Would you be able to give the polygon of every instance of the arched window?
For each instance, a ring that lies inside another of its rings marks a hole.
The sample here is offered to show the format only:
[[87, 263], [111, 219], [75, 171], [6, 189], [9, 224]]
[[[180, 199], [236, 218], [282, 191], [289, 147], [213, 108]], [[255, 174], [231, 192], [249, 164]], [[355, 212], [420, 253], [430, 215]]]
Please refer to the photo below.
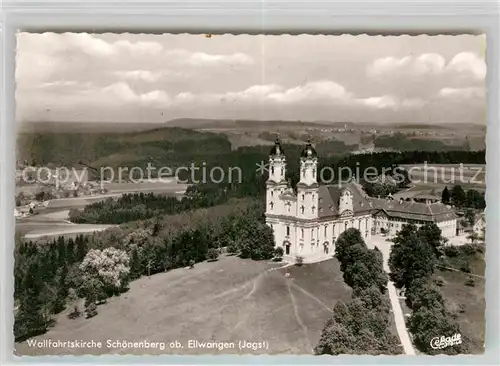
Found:
[[273, 202], [270, 202], [270, 210], [273, 210], [274, 204]]
[[302, 201], [304, 201], [305, 197], [304, 193], [303, 195], [302, 193]]
[[288, 226], [286, 226], [286, 236], [289, 236], [290, 234], [290, 227]]
[[303, 240], [304, 236], [304, 230], [302, 227], [301, 232], [301, 237]]
[[349, 229], [348, 228], [348, 223], [346, 220], [345, 225], [345, 230]]
[[311, 229], [311, 238], [314, 239], [314, 229]]
[[301, 206], [301, 214], [304, 214], [304, 210], [305, 210], [304, 206]]
[[274, 166], [272, 166], [271, 169], [271, 174], [274, 174]]
[[271, 191], [270, 194], [271, 192], [271, 197], [273, 197], [274, 191], [272, 189]]
[[324, 228], [324, 235], [326, 239], [327, 233], [328, 225], [325, 225]]

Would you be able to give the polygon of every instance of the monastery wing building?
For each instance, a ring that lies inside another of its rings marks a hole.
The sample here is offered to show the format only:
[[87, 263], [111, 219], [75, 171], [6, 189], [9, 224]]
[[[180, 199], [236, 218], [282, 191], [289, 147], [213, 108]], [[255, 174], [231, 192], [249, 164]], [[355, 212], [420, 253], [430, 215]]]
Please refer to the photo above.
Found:
[[449, 237], [456, 235], [457, 229], [457, 216], [452, 208], [439, 202], [439, 198], [429, 195], [419, 196], [406, 200], [402, 199], [396, 200], [391, 196], [382, 199], [368, 197], [359, 184], [353, 182], [331, 185], [319, 185], [317, 180], [318, 170], [318, 155], [309, 141], [300, 154], [300, 179], [295, 191], [286, 180], [286, 155], [278, 139], [269, 155], [269, 177], [267, 182], [266, 205], [266, 222], [273, 230], [276, 246], [283, 247], [285, 256], [293, 257], [300, 255], [307, 261], [330, 257], [334, 253], [335, 243], [340, 234], [349, 228], [357, 228], [366, 241], [370, 241], [371, 235], [383, 233], [394, 235], [405, 223], [413, 223], [418, 226], [430, 222], [436, 223], [442, 231], [442, 236]]

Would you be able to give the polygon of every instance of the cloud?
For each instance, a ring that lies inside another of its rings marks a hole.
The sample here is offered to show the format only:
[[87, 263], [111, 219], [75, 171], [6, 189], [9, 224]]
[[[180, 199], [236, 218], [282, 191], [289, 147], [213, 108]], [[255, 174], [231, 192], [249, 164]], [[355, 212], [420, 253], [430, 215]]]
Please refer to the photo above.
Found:
[[229, 65], [254, 65], [254, 59], [243, 53], [221, 54], [210, 54], [202, 52], [192, 52], [180, 49], [177, 49], [166, 52], [166, 56], [177, 63], [184, 65], [187, 65], [195, 67]]
[[469, 76], [475, 79], [481, 80], [485, 78], [486, 72], [486, 66], [485, 61], [476, 54], [471, 52], [462, 52], [454, 56], [447, 65], [443, 55], [435, 53], [428, 53], [417, 56], [408, 56], [401, 58], [389, 57], [379, 58], [370, 63], [367, 69], [367, 75], [372, 78], [399, 77], [404, 76], [411, 77], [415, 77], [443, 75], [454, 75]]
[[[19, 33], [17, 39], [19, 47], [17, 57], [16, 80], [21, 87], [35, 87], [40, 83], [55, 81], [62, 78], [93, 78], [98, 79], [114, 77], [116, 81], [142, 81], [150, 83], [154, 83], [167, 76], [178, 79], [185, 79], [186, 67], [197, 69], [204, 67], [247, 66], [254, 64], [254, 59], [245, 53], [212, 54], [203, 52], [194, 52], [180, 48], [166, 49], [161, 43], [154, 41], [132, 41], [126, 40], [110, 41], [100, 36], [87, 33], [65, 33], [61, 34], [51, 33]], [[147, 69], [136, 69], [135, 65], [150, 65]]]
[[438, 97], [449, 98], [484, 98], [485, 94], [485, 89], [477, 87], [459, 88], [451, 88], [447, 87], [441, 89], [438, 93]]
[[465, 73], [473, 75], [476, 78], [482, 80], [486, 77], [486, 64], [484, 60], [480, 58], [477, 54], [469, 52], [463, 52], [458, 54], [451, 60], [447, 66], [447, 70], [459, 73]]
[[125, 80], [142, 81], [150, 83], [156, 82], [167, 74], [166, 72], [162, 71], [155, 72], [147, 70], [131, 70], [127, 71], [115, 71], [111, 73], [121, 80]]
[[402, 58], [388, 57], [380, 58], [375, 60], [368, 66], [367, 73], [369, 77], [381, 77], [391, 73], [398, 72], [415, 75], [436, 74], [442, 72], [445, 66], [445, 59], [441, 55], [433, 53], [426, 54], [423, 54], [417, 57], [411, 56], [407, 56]]

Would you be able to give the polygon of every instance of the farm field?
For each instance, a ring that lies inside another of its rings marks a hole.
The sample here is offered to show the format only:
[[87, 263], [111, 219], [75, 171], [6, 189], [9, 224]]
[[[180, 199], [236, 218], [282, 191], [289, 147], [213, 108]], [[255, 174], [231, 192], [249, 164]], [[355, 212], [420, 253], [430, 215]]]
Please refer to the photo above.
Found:
[[[18, 355], [75, 354], [143, 354], [178, 353], [182, 354], [225, 353], [278, 354], [311, 354], [319, 338], [325, 323], [332, 313], [331, 309], [337, 301], [349, 301], [352, 291], [344, 282], [336, 259], [314, 264], [271, 270], [284, 265], [279, 263], [259, 262], [226, 256], [215, 262], [198, 263], [193, 269], [183, 268], [139, 279], [131, 283], [130, 290], [119, 297], [109, 299], [108, 303], [98, 307], [99, 315], [90, 319], [78, 318], [70, 321], [64, 312], [58, 316], [56, 325], [45, 334], [34, 339], [103, 341], [110, 340], [179, 342], [184, 348], [174, 349], [120, 349], [33, 348], [24, 342], [14, 345]], [[267, 341], [270, 348], [264, 349], [241, 351], [237, 348], [220, 351], [216, 349], [188, 348], [188, 340], [226, 342], [251, 341], [256, 342]], [[288, 278], [284, 276], [287, 271], [292, 275]]]
[[400, 165], [409, 171], [411, 180], [416, 184], [446, 184], [451, 185], [460, 184], [464, 186], [468, 185], [481, 187], [485, 185], [486, 169], [486, 165], [482, 164], [464, 164], [461, 168], [459, 164], [430, 164], [426, 165], [422, 164], [416, 164], [412, 165]]

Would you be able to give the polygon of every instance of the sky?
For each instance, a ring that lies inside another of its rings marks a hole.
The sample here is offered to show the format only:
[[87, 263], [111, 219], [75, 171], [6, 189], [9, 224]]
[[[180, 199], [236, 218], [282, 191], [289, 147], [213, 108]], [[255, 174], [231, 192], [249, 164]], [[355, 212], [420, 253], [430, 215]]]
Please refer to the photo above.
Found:
[[19, 33], [17, 37], [16, 76], [16, 121], [21, 122], [53, 121], [76, 122], [164, 122], [178, 118], [210, 118], [309, 121], [400, 123], [440, 123], [458, 122], [485, 124], [485, 60], [486, 44], [484, 36], [399, 36], [245, 35], [181, 35], [56, 33]]

